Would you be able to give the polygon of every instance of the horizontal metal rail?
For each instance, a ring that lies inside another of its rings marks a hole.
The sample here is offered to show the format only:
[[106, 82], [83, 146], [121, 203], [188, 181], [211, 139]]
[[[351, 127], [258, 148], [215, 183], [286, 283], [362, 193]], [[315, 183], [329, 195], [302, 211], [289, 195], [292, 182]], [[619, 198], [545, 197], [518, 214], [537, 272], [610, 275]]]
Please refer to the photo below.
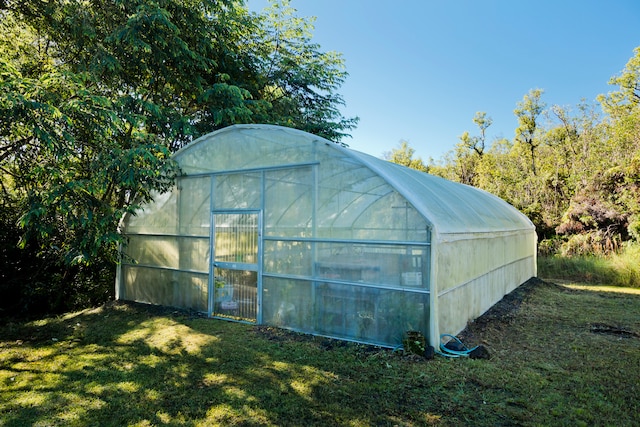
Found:
[[351, 281], [318, 277], [295, 275], [268, 273], [262, 273], [263, 277], [268, 277], [273, 278], [311, 282], [329, 283], [334, 284], [354, 286], [370, 288], [386, 290], [390, 290], [407, 292], [425, 294], [431, 294], [430, 290], [423, 288], [405, 287], [393, 285], [377, 284], [362, 282]]

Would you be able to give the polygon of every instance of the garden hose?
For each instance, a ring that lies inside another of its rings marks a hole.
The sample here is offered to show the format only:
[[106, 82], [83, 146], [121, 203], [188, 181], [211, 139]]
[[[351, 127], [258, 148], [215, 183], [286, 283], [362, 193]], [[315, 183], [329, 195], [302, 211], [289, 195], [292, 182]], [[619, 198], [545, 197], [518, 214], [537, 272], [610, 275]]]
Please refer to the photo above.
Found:
[[[478, 348], [478, 346], [474, 347], [470, 349], [465, 346], [456, 336], [449, 334], [441, 334], [440, 339], [440, 351], [436, 350], [436, 353], [442, 356], [451, 358], [466, 357], [472, 352]], [[443, 344], [442, 341], [443, 338], [451, 338], [457, 342], [462, 350], [456, 350], [446, 347], [447, 343]]]

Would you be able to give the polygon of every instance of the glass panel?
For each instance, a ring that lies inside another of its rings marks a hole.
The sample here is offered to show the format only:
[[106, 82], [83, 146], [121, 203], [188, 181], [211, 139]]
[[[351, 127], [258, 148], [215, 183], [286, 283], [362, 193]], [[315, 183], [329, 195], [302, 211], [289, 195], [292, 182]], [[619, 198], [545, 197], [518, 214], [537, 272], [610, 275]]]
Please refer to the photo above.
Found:
[[123, 260], [127, 263], [139, 264], [177, 269], [179, 264], [179, 258], [177, 246], [177, 237], [161, 237], [137, 235], [128, 236], [128, 241], [123, 250], [126, 255], [132, 258]]
[[428, 247], [392, 245], [371, 245], [344, 243], [317, 243], [316, 256], [316, 276], [328, 279], [418, 288], [423, 288], [427, 283], [428, 261]]
[[232, 270], [217, 268], [215, 269], [214, 292], [214, 303], [213, 316], [232, 318], [238, 320], [255, 321], [257, 314], [257, 271], [252, 271]]
[[318, 237], [333, 238], [353, 238], [353, 229], [354, 223], [371, 205], [385, 195], [393, 191], [392, 187], [369, 169], [356, 162], [345, 159], [326, 158], [319, 169], [318, 190]]
[[207, 312], [207, 301], [208, 275], [204, 274], [183, 272], [152, 268], [123, 265], [124, 283], [124, 293], [122, 299], [153, 304], [192, 309], [203, 312]]
[[412, 205], [403, 197], [395, 191], [380, 198], [370, 205], [353, 224], [353, 237], [359, 239], [390, 240], [398, 240], [427, 242], [427, 224], [425, 220]]
[[183, 177], [178, 180], [178, 187], [180, 191], [179, 216], [179, 232], [184, 235], [209, 236], [210, 220], [210, 209], [211, 177], [203, 177], [187, 178]]
[[312, 263], [311, 242], [289, 241], [264, 241], [263, 245], [264, 253], [263, 257], [264, 269], [265, 273], [307, 276], [312, 276]]
[[388, 290], [346, 285], [324, 283], [317, 286], [316, 293], [316, 309], [317, 331], [329, 335], [388, 345], [396, 345], [401, 343], [403, 333], [408, 330], [419, 330], [426, 334], [429, 311], [428, 294], [413, 293], [397, 290]]
[[215, 180], [214, 192], [215, 196], [214, 203], [214, 209], [230, 209], [259, 208], [261, 203], [261, 173], [243, 173], [241, 174], [218, 175], [214, 178]]
[[426, 241], [426, 221], [397, 191], [382, 178], [369, 169], [346, 159], [326, 159], [319, 169], [318, 189], [317, 236], [323, 238]]
[[263, 316], [263, 323], [276, 326], [291, 328], [302, 331], [315, 332], [313, 329], [315, 323], [313, 305], [312, 283], [307, 281], [265, 277], [263, 280], [263, 296], [262, 300]]
[[310, 237], [313, 230], [312, 218], [313, 202], [313, 176], [311, 167], [298, 168], [266, 172], [265, 217], [265, 233], [270, 236], [301, 237]]
[[214, 215], [215, 227], [215, 261], [219, 262], [242, 263], [258, 264], [258, 215], [255, 213], [238, 214], [234, 213], [222, 213]]

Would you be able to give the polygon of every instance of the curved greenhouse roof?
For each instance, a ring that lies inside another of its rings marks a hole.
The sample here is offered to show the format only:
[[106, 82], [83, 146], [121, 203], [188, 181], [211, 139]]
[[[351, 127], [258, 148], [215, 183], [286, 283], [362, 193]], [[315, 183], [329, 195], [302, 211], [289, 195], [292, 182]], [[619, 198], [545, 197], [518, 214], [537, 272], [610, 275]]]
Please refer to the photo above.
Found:
[[[312, 150], [316, 159], [319, 153], [311, 148], [315, 145], [321, 148], [328, 147], [340, 155], [349, 157], [373, 172], [403, 196], [424, 216], [436, 233], [445, 234], [524, 230], [534, 230], [534, 226], [528, 218], [502, 199], [482, 190], [412, 169], [347, 148], [318, 136], [295, 129], [272, 125], [234, 125], [204, 136], [176, 153], [175, 158], [188, 174], [235, 169], [240, 170], [255, 169], [286, 163], [304, 162], [309, 160], [307, 153]], [[217, 160], [225, 164], [215, 164], [210, 157], [198, 155], [200, 159], [190, 158], [190, 154], [200, 152], [199, 145], [206, 144], [210, 138], [234, 144], [236, 153], [232, 158]], [[342, 173], [349, 172], [337, 169], [334, 175], [325, 178], [339, 181]], [[368, 192], [375, 192], [376, 182], [362, 182], [363, 186], [369, 186]], [[199, 160], [207, 158], [209, 165], [203, 165]], [[377, 199], [369, 198], [368, 203], [374, 203]], [[367, 181], [376, 181], [369, 176]]]
[[530, 229], [535, 228], [529, 219], [505, 201], [485, 191], [415, 170], [356, 151], [348, 150], [349, 154], [358, 159], [382, 176], [400, 193], [418, 209], [433, 225], [438, 232], [446, 233], [485, 232]]

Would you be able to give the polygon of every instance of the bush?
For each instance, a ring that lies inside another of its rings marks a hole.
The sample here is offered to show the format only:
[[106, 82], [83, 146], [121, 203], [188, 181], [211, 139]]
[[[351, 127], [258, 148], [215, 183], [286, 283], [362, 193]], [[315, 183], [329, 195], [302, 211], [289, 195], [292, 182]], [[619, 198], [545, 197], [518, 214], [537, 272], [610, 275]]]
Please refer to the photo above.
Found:
[[628, 232], [632, 239], [633, 239], [638, 243], [640, 243], [640, 215], [634, 215], [629, 218]]
[[5, 206], [0, 209], [0, 263], [3, 267], [0, 271], [0, 318], [41, 316], [43, 314], [55, 314], [102, 304], [112, 297], [115, 274], [115, 265], [107, 260], [107, 256], [101, 256], [92, 263], [91, 267], [81, 265], [71, 266], [64, 265], [59, 258], [40, 250], [35, 245], [27, 244], [22, 248], [17, 247], [23, 232], [17, 226], [17, 216], [16, 211]]
[[551, 256], [555, 255], [559, 253], [561, 248], [565, 241], [562, 238], [556, 237], [548, 239], [541, 240], [538, 244], [538, 255], [543, 257], [547, 256]]
[[585, 233], [572, 235], [559, 247], [559, 253], [564, 256], [585, 256], [592, 255], [601, 256], [609, 254], [613, 254], [620, 250], [622, 243], [622, 238], [619, 234], [613, 233], [603, 230], [598, 230]]

